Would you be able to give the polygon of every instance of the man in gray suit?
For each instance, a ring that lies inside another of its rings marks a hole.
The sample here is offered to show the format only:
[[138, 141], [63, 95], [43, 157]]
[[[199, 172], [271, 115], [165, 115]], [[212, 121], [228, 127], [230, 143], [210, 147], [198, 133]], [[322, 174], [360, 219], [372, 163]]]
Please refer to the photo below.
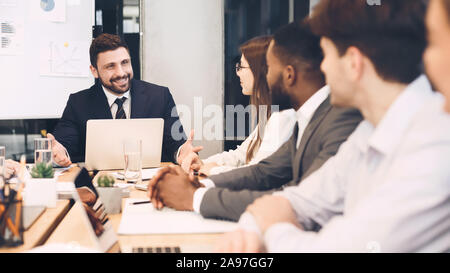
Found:
[[362, 118], [358, 110], [346, 108], [337, 108], [330, 105], [328, 87], [324, 87], [324, 78], [320, 71], [320, 65], [322, 58], [318, 37], [313, 35], [306, 24], [293, 23], [276, 32], [267, 52], [268, 73], [267, 80], [274, 97], [274, 104], [289, 101], [297, 111], [298, 123], [291, 138], [275, 153], [258, 164], [213, 176], [200, 182], [191, 175], [185, 174], [180, 167], [173, 166], [161, 170], [149, 184], [149, 195], [157, 208], [161, 208], [165, 205], [180, 210], [193, 210], [208, 218], [238, 220], [248, 205], [258, 198], [286, 186], [293, 186], [321, 167], [326, 160], [336, 154], [339, 147], [355, 129]]

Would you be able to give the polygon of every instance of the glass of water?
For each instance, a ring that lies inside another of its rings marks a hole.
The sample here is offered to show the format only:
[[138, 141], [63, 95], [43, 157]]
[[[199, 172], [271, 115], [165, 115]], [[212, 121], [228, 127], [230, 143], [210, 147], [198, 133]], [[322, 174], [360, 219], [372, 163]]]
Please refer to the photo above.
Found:
[[142, 177], [142, 140], [126, 140], [123, 145], [124, 151], [125, 166], [124, 173], [124, 178], [127, 183], [137, 183], [142, 181], [141, 177]]
[[52, 155], [53, 157], [52, 150], [52, 140], [47, 138], [38, 138], [40, 139], [35, 139], [34, 143], [35, 145], [35, 164], [39, 163], [52, 164]]
[[0, 146], [0, 183], [2, 183], [3, 178], [5, 174], [5, 167], [6, 162], [5, 159], [6, 153], [5, 148], [4, 146]]

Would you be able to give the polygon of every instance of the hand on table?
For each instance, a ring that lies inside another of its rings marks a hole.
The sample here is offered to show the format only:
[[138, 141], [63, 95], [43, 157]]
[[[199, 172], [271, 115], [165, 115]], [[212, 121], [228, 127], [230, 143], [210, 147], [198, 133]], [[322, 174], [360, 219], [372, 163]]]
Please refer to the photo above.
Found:
[[58, 142], [52, 134], [48, 133], [46, 137], [52, 140], [52, 144], [53, 160], [55, 163], [62, 167], [67, 167], [71, 165], [72, 163], [67, 154], [66, 150], [63, 145]]
[[198, 188], [203, 186], [193, 174], [186, 174], [179, 166], [171, 165], [160, 170], [150, 181], [148, 187], [148, 195], [156, 209], [162, 209], [164, 205], [177, 210], [192, 211], [193, 209], [193, 197], [195, 192]]
[[[187, 141], [180, 147], [180, 151], [177, 160], [178, 164], [180, 164], [184, 170], [188, 173], [191, 171], [191, 165], [194, 163], [198, 163], [199, 159], [197, 154], [199, 152], [204, 148], [201, 146], [194, 147], [192, 143], [194, 138], [194, 130], [191, 130], [190, 136], [189, 137]], [[196, 154], [197, 158], [195, 158], [194, 154], [195, 156]]]
[[200, 171], [204, 164], [197, 153], [193, 152], [192, 152], [187, 155], [186, 156], [181, 164], [181, 168], [187, 173], [189, 174], [194, 172], [195, 171]]
[[79, 195], [82, 202], [90, 206], [92, 206], [96, 203], [97, 199], [96, 195], [90, 190], [86, 187], [80, 187], [82, 188], [77, 188], [78, 195]]
[[215, 162], [211, 162], [209, 163], [203, 164], [200, 169], [199, 171], [198, 169], [199, 174], [207, 176], [209, 176], [211, 175], [211, 171], [214, 167], [218, 167], [219, 165]]
[[8, 179], [12, 177], [13, 176], [18, 174], [20, 170], [20, 163], [17, 162], [12, 160], [6, 160], [5, 163], [5, 167], [4, 174], [6, 179]]

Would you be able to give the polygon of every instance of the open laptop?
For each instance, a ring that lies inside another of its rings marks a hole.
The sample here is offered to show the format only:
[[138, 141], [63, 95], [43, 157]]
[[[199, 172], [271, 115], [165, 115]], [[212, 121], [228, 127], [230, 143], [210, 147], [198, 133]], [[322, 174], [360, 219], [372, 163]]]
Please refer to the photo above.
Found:
[[112, 223], [98, 194], [92, 182], [92, 179], [86, 169], [81, 169], [74, 182], [74, 185], [77, 190], [73, 191], [71, 201], [73, 205], [68, 213], [58, 225], [46, 242], [46, 245], [39, 249], [35, 249], [36, 252], [109, 252], [120, 252], [118, 237], [114, 230]]
[[125, 140], [142, 140], [142, 168], [149, 168], [160, 167], [164, 126], [164, 119], [135, 119], [101, 120], [90, 120], [87, 122], [86, 145], [86, 158], [85, 166], [89, 171], [96, 170], [111, 170], [124, 169], [125, 162], [124, 159], [124, 151], [123, 144]]
[[89, 204], [83, 202], [79, 191], [73, 192], [73, 200], [74, 204], [69, 212], [55, 230], [47, 241], [43, 247], [36, 248], [31, 252], [110, 252], [114, 253], [118, 252], [127, 253], [177, 253], [181, 252], [181, 248], [177, 246], [166, 247], [168, 246], [140, 247], [120, 246], [117, 235], [112, 225], [110, 218], [106, 212], [97, 192], [92, 182], [92, 179], [86, 169], [81, 169], [74, 182], [76, 189], [87, 189], [92, 193]]

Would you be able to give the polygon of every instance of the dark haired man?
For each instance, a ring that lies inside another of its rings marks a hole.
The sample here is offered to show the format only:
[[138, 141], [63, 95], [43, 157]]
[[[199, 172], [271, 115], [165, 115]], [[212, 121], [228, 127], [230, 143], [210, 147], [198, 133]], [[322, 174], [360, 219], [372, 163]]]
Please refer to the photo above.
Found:
[[[185, 140], [175, 139], [171, 134], [172, 126], [180, 120], [175, 110], [175, 103], [168, 88], [133, 79], [133, 71], [128, 47], [118, 35], [103, 34], [93, 40], [90, 49], [91, 71], [98, 82], [90, 88], [71, 95], [68, 101], [62, 117], [50, 138], [55, 138], [54, 144], [64, 146], [68, 153], [70, 159], [63, 150], [55, 154], [56, 163], [63, 166], [67, 166], [73, 161], [84, 161], [85, 157], [86, 135], [86, 124], [89, 119], [119, 119], [142, 118], [164, 118], [164, 130], [162, 156], [162, 162], [176, 162], [176, 156]], [[180, 122], [180, 133], [185, 139], [185, 135]], [[195, 148], [190, 145], [184, 145], [190, 148]]]
[[[407, 0], [383, 1], [381, 6], [368, 6], [365, 0], [322, 0], [314, 11], [311, 23], [316, 33], [322, 37], [321, 44], [324, 54], [324, 60], [321, 66], [331, 90], [331, 102], [336, 105], [357, 107], [361, 111], [365, 119], [341, 147], [338, 153], [298, 186], [287, 188], [282, 192], [256, 200], [240, 218], [241, 229], [226, 235], [220, 242], [217, 250], [221, 251], [318, 252], [444, 252], [450, 250], [450, 170], [447, 165], [450, 160], [450, 117], [442, 111], [443, 97], [433, 92], [427, 78], [420, 74], [421, 57], [425, 46], [425, 33], [424, 22], [425, 6], [422, 0]], [[316, 226], [322, 226], [317, 233]]]
[[247, 206], [259, 197], [268, 194], [285, 185], [296, 185], [320, 167], [330, 157], [336, 153], [339, 147], [353, 131], [361, 120], [361, 115], [357, 110], [347, 108], [339, 109], [330, 105], [328, 96], [330, 91], [324, 84], [324, 77], [320, 70], [320, 64], [323, 56], [319, 44], [319, 38], [312, 33], [307, 24], [293, 23], [284, 27], [275, 33], [266, 55], [268, 69], [267, 80], [270, 89], [274, 96], [273, 104], [288, 104], [297, 111], [298, 123], [291, 138], [277, 151], [272, 155], [258, 164], [211, 177], [200, 182], [209, 188], [200, 187], [199, 183], [195, 180], [191, 183], [188, 177], [177, 167], [168, 168], [164, 170], [149, 183], [150, 195], [154, 195], [152, 202], [157, 206], [163, 206], [157, 199], [162, 198], [164, 205], [181, 210], [193, 210], [208, 218], [223, 218], [237, 221]]
[[446, 111], [450, 113], [450, 77], [448, 76], [450, 71], [450, 0], [432, 0], [429, 6], [426, 18], [428, 37], [428, 46], [424, 58], [427, 73], [437, 90], [444, 94], [446, 98]]

